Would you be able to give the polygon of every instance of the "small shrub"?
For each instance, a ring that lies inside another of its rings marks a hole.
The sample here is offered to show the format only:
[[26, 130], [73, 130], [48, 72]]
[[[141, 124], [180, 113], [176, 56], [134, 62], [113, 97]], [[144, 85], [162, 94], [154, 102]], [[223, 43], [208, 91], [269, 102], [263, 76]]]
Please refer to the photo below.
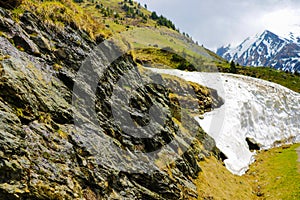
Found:
[[177, 67], [177, 69], [181, 70], [196, 71], [196, 68], [190, 63], [186, 61], [184, 61], [180, 63], [179, 64]]
[[62, 69], [63, 67], [60, 65], [56, 63], [53, 65], [53, 69], [56, 71], [58, 71]]

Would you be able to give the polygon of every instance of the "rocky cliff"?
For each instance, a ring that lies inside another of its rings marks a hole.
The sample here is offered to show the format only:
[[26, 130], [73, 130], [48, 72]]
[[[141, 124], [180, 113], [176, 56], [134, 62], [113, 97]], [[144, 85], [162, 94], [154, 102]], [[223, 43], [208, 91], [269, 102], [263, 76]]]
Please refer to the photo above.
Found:
[[[103, 39], [91, 39], [87, 33], [72, 25], [59, 28], [46, 24], [31, 12], [25, 12], [18, 21], [13, 20], [9, 11], [0, 8], [0, 151], [0, 199], [148, 199], [197, 199], [197, 194], [193, 180], [201, 169], [198, 164], [204, 157], [218, 154], [214, 141], [200, 128], [192, 116], [196, 108], [180, 108], [180, 102], [196, 101], [200, 105], [198, 109], [202, 113], [221, 103], [220, 99], [212, 97], [208, 89], [192, 83], [195, 97], [188, 97], [188, 94], [179, 91], [181, 87], [175, 87], [171, 90], [164, 86], [170, 85], [183, 85], [180, 80], [162, 77], [151, 73], [142, 77], [145, 82], [152, 77], [164, 84], [143, 84], [139, 77], [148, 70], [141, 71], [135, 63], [130, 54], [124, 54], [107, 67], [104, 63], [116, 52], [116, 48], [104, 43], [105, 52], [99, 49], [95, 60], [89, 56]], [[115, 88], [119, 90], [118, 94], [131, 94], [128, 104], [113, 109], [111, 98], [120, 103], [123, 97], [114, 94]], [[89, 71], [82, 77], [77, 78], [77, 73], [85, 62], [90, 62], [99, 68], [93, 72]], [[154, 105], [156, 112], [163, 111], [164, 123], [160, 123], [158, 119], [149, 119], [149, 112]], [[147, 127], [147, 131], [142, 130], [135, 135], [136, 129], [132, 126], [121, 125], [129, 118], [136, 127]], [[94, 91], [89, 87], [88, 80], [98, 78]], [[166, 157], [176, 154], [174, 162], [166, 162]], [[100, 68], [102, 75], [93, 77]], [[171, 95], [176, 92], [183, 95]], [[94, 115], [89, 115], [92, 109]], [[128, 77], [123, 80], [124, 74]]]

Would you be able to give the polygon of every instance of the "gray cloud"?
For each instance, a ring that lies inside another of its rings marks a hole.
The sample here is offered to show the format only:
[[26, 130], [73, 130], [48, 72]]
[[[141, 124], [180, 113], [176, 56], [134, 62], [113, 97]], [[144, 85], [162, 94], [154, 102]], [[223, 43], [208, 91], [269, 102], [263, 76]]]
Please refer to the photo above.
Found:
[[300, 9], [300, 1], [296, 0], [213, 0], [142, 0], [138, 0], [143, 4], [147, 4], [150, 10], [154, 10], [172, 20], [180, 30], [188, 33], [201, 44], [213, 50], [222, 45], [239, 43], [247, 37], [262, 32], [266, 29], [272, 29], [274, 25], [265, 20], [265, 16], [269, 13], [273, 13], [282, 10], [291, 10]]

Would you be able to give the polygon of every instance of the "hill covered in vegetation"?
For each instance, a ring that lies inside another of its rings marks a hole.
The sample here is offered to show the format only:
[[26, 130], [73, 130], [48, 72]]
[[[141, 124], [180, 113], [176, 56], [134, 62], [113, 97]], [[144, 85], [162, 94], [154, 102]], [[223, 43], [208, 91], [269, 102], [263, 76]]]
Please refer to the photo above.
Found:
[[[230, 72], [230, 66], [228, 62], [211, 51], [199, 45], [186, 33], [181, 33], [177, 27], [172, 22], [162, 15], [159, 16], [156, 12], [147, 10], [147, 5], [142, 5], [133, 1], [125, 0], [114, 0], [110, 1], [100, 0], [77, 0], [73, 1], [69, 0], [51, 1], [27, 0], [19, 1], [24, 3], [12, 11], [16, 21], [25, 10], [30, 10], [42, 19], [45, 23], [58, 28], [62, 28], [67, 25], [73, 26], [86, 32], [92, 39], [100, 41], [113, 37], [119, 45], [121, 47], [129, 49], [133, 52], [134, 59], [139, 63], [143, 65], [151, 64], [157, 67], [170, 68], [175, 68], [185, 70], [192, 70], [218, 72]], [[278, 83], [295, 91], [299, 92], [300, 79], [298, 74], [286, 73], [268, 68], [264, 69], [260, 68], [238, 67], [237, 73], [256, 77]], [[177, 61], [175, 57], [181, 57]]]

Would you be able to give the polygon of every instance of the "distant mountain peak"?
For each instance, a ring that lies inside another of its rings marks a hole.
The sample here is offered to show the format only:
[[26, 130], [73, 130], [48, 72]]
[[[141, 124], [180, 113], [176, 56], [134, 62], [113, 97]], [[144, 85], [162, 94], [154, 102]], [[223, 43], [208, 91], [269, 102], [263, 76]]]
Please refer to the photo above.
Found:
[[274, 33], [268, 30], [265, 30], [262, 34], [262, 36], [272, 36], [277, 37], [279, 36]]
[[269, 66], [274, 68], [292, 72], [299, 71], [300, 73], [300, 38], [294, 32], [290, 32], [283, 37], [276, 34], [268, 30], [264, 30], [261, 34], [257, 34], [251, 37], [247, 37], [242, 43], [235, 47], [228, 46], [219, 48], [216, 53], [229, 61], [233, 60], [241, 65], [246, 66]]
[[262, 34], [262, 35], [269, 34], [274, 34], [272, 32], [268, 30], [264, 30]]

